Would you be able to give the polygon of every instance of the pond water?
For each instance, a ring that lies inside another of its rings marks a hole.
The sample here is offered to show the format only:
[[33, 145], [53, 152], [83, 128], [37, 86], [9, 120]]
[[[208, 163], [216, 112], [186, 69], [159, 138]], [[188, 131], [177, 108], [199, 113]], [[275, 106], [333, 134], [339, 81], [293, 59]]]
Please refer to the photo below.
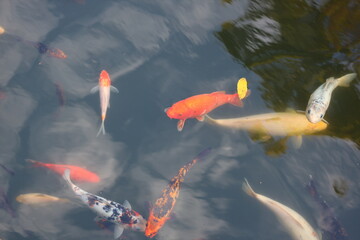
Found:
[[[181, 100], [194, 95], [219, 91], [235, 93], [237, 80], [246, 77], [251, 93], [241, 108], [227, 104], [216, 109], [210, 115], [217, 118], [241, 117], [264, 113], [305, 110], [310, 94], [329, 77], [337, 77], [354, 72], [360, 75], [360, 3], [356, 0], [331, 1], [271, 0], [148, 1], [42, 0], [25, 1], [15, 0], [1, 0], [0, 5], [0, 25], [6, 29], [0, 37], [0, 134], [0, 162], [6, 169], [0, 168], [1, 193], [0, 226], [0, 238], [5, 240], [38, 239], [113, 239], [112, 233], [97, 226], [93, 220], [95, 214], [78, 200], [62, 178], [48, 169], [32, 167], [25, 159], [33, 159], [41, 162], [82, 166], [98, 174], [102, 180], [98, 183], [75, 183], [85, 190], [120, 203], [127, 199], [134, 209], [147, 218], [149, 213], [147, 202], [153, 203], [161, 195], [162, 190], [181, 167], [190, 161], [204, 148], [211, 147], [213, 151], [205, 160], [196, 164], [186, 176], [171, 218], [155, 238], [160, 240], [195, 239], [262, 239], [291, 239], [290, 235], [268, 208], [242, 191], [242, 184], [246, 178], [255, 191], [284, 204], [298, 212], [319, 232], [325, 228], [322, 208], [305, 188], [312, 175], [319, 193], [348, 234], [348, 238], [332, 238], [324, 235], [322, 239], [360, 239], [358, 226], [360, 215], [360, 84], [358, 76], [348, 88], [339, 87], [335, 89], [325, 119], [330, 123], [327, 129], [314, 135], [304, 136], [300, 148], [294, 147], [289, 139], [276, 137], [266, 141], [258, 141], [245, 131], [225, 129], [192, 119], [186, 121], [183, 131], [177, 132], [177, 120], [166, 117], [164, 109]], [[112, 93], [105, 125], [106, 135], [96, 136], [100, 123], [99, 94], [90, 94], [90, 89], [98, 84], [99, 73], [104, 69], [108, 71], [119, 94]], [[37, 192], [70, 199], [70, 203], [55, 203], [34, 206], [18, 203], [15, 199], [19, 194]], [[68, 56], [64, 59], [54, 57], [35, 47], [38, 41], [49, 47], [60, 49]], [[147, 239], [143, 233], [125, 230], [122, 239]]]

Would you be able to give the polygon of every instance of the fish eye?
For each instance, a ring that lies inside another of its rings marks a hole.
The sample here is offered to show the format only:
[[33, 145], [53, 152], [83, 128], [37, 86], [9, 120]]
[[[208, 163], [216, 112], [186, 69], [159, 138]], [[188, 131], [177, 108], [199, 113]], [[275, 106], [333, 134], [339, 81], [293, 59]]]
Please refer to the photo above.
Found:
[[323, 118], [323, 114], [322, 115], [321, 113], [320, 118]]
[[138, 222], [137, 218], [136, 220], [134, 220], [133, 224], [134, 222], [134, 224], [138, 223]]
[[310, 109], [306, 112], [309, 114], [310, 114], [311, 110]]

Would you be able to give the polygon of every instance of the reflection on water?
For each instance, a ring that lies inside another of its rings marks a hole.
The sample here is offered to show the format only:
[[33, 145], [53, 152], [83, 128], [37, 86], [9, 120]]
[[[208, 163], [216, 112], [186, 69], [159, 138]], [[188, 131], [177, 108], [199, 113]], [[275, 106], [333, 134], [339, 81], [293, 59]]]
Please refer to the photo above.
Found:
[[[149, 214], [145, 202], [154, 202], [177, 171], [202, 149], [212, 146], [214, 154], [192, 170], [185, 180], [173, 211], [176, 215], [167, 222], [156, 237], [160, 240], [197, 239], [286, 239], [290, 237], [266, 208], [248, 198], [240, 188], [245, 176], [255, 189], [298, 211], [316, 229], [321, 228], [319, 207], [304, 188], [311, 174], [317, 182], [317, 191], [327, 203], [351, 239], [360, 239], [360, 232], [356, 224], [359, 217], [360, 190], [357, 184], [360, 180], [360, 111], [360, 87], [358, 78], [347, 88], [338, 87], [334, 92], [325, 118], [329, 123], [329, 127], [318, 135], [303, 136], [301, 148], [290, 147], [290, 139], [267, 138], [268, 141], [258, 142], [244, 131], [218, 128], [196, 120], [188, 121], [180, 134], [175, 127], [176, 121], [167, 117], [163, 110], [173, 103], [194, 95], [217, 91], [236, 92], [236, 81], [244, 76], [252, 93], [244, 102], [244, 108], [224, 105], [211, 112], [212, 118], [234, 118], [274, 112], [283, 112], [287, 109], [304, 110], [311, 93], [329, 77], [339, 77], [352, 72], [360, 73], [359, 50], [359, 4], [357, 0], [335, 1], [270, 0], [266, 1], [158, 1], [85, 1], [55, 0], [26, 2], [18, 0], [2, 0], [0, 4], [0, 23], [7, 31], [0, 36], [0, 133], [0, 183], [0, 238], [5, 240], [36, 239], [113, 239], [113, 232], [98, 228], [94, 221], [95, 214], [80, 204], [59, 175], [47, 169], [32, 167], [25, 159], [34, 159], [41, 162], [79, 166], [97, 174], [101, 179], [100, 183], [78, 182], [79, 187], [105, 198], [120, 202], [129, 201], [133, 209], [147, 218]], [[111, 98], [105, 125], [108, 134], [96, 137], [100, 121], [99, 96], [90, 94], [90, 89], [98, 83], [98, 76], [102, 69], [107, 70], [119, 94]], [[54, 204], [48, 207], [28, 205], [16, 202], [16, 196], [28, 193], [42, 193], [72, 200], [68, 203]], [[53, 58], [38, 52], [34, 47], [12, 38], [8, 35], [14, 35], [33, 42], [60, 49], [67, 55], [66, 59]], [[142, 232], [124, 231], [124, 237], [130, 239], [147, 239]]]

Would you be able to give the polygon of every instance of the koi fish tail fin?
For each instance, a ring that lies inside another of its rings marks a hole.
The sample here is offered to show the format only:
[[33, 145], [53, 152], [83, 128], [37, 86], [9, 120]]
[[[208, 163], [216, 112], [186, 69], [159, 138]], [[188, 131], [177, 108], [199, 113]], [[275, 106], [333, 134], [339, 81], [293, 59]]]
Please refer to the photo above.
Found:
[[349, 87], [351, 82], [357, 75], [356, 73], [350, 73], [352, 74], [348, 74], [341, 77], [337, 79], [338, 82], [338, 86], [347, 87]]
[[31, 163], [33, 167], [40, 167], [43, 165], [41, 163], [31, 159], [25, 159], [25, 161]]
[[206, 156], [211, 152], [212, 148], [210, 147], [209, 147], [205, 149], [200, 152], [194, 159], [194, 160], [199, 161], [203, 161]]
[[243, 103], [241, 99], [240, 99], [238, 94], [236, 93], [237, 94], [233, 94], [230, 98], [228, 103], [229, 103], [235, 106], [242, 107], [243, 107]]
[[206, 114], [205, 116], [204, 114], [204, 121], [211, 124], [216, 125], [217, 124], [215, 119], [212, 118]]
[[243, 180], [245, 180], [243, 184], [242, 183], [242, 188], [248, 195], [252, 197], [257, 198], [257, 195], [251, 187], [246, 178]]
[[59, 202], [65, 203], [69, 203], [70, 201], [70, 200], [65, 198], [61, 198], [60, 200], [59, 198]]
[[105, 130], [104, 121], [102, 121], [101, 125], [97, 134], [98, 137], [101, 132], [104, 136], [106, 134]]
[[73, 184], [70, 178], [70, 169], [66, 169], [63, 174], [63, 177], [66, 182], [70, 185], [74, 185]]

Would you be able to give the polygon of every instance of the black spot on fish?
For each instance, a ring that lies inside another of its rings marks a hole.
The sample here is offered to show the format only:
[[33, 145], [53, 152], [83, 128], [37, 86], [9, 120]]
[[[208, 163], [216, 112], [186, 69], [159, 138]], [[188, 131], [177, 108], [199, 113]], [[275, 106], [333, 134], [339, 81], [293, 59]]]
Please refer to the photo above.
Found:
[[88, 205], [91, 207], [93, 207], [97, 201], [97, 198], [94, 196], [88, 195]]
[[132, 217], [129, 211], [126, 211], [121, 217], [120, 215], [120, 219], [122, 223], [131, 224], [132, 222]]
[[47, 52], [48, 51], [48, 47], [43, 43], [39, 42], [38, 44], [37, 42], [36, 48], [38, 49], [39, 53], [43, 54]]
[[105, 205], [103, 208], [103, 209], [106, 213], [110, 211], [111, 210], [111, 206], [109, 205]]

